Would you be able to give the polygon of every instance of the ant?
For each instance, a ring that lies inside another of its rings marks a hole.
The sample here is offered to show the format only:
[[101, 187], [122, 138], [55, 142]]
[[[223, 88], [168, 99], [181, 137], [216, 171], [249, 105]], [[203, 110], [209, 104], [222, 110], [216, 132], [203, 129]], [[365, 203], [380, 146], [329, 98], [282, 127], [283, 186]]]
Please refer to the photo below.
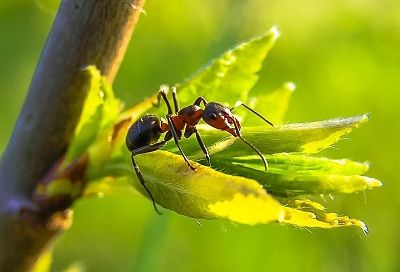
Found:
[[[241, 126], [239, 122], [232, 114], [232, 110], [240, 106], [244, 107], [272, 126], [274, 125], [258, 113], [240, 101], [237, 102], [233, 108], [229, 108], [217, 102], [207, 102], [204, 97], [198, 97], [192, 105], [180, 109], [179, 106], [175, 87], [172, 88], [172, 95], [174, 107], [174, 113], [167, 95], [167, 87], [162, 86], [157, 97], [157, 101], [156, 106], [159, 106], [161, 99], [165, 102], [168, 112], [164, 119], [160, 119], [152, 114], [146, 114], [132, 124], [127, 133], [126, 138], [126, 145], [131, 153], [131, 160], [137, 176], [141, 184], [147, 192], [157, 213], [161, 214], [158, 210], [153, 197], [150, 191], [145, 184], [145, 181], [137, 164], [134, 158], [137, 155], [152, 152], [161, 149], [169, 140], [173, 139], [183, 158], [191, 169], [195, 170], [186, 156], [179, 143], [184, 130], [184, 137], [188, 138], [195, 134], [199, 145], [204, 154], [209, 166], [211, 166], [209, 153], [196, 128], [197, 123], [202, 119], [209, 125], [214, 128], [228, 132], [233, 136], [239, 138], [256, 152], [262, 160], [266, 171], [268, 168], [268, 164], [265, 158], [259, 150], [249, 142], [243, 138], [240, 132]], [[162, 133], [166, 133], [162, 141], [158, 141]], [[202, 102], [204, 109], [200, 107]]]

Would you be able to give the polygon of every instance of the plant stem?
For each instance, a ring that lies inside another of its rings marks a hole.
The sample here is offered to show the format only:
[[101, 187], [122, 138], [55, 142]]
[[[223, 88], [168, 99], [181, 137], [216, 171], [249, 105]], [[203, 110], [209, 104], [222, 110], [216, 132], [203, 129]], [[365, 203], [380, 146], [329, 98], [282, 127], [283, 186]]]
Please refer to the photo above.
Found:
[[33, 76], [29, 91], [10, 140], [0, 162], [0, 271], [26, 271], [31, 269], [43, 250], [69, 221], [69, 213], [65, 212], [55, 215], [50, 218], [42, 218], [33, 210], [32, 193], [36, 185], [66, 148], [72, 137], [80, 115], [87, 92], [85, 85], [87, 80], [81, 70], [88, 65], [95, 65], [112, 84], [143, 6], [144, 0], [129, 1], [125, 0], [63, 0]]

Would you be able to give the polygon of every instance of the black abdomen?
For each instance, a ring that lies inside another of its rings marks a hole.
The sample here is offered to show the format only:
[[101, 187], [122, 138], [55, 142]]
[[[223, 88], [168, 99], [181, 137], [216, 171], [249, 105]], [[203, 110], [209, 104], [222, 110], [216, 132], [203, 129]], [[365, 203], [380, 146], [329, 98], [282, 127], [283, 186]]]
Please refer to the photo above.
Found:
[[129, 129], [126, 138], [126, 144], [127, 148], [131, 151], [140, 147], [148, 146], [153, 143], [157, 142], [160, 137], [161, 133], [160, 124], [160, 120], [156, 116], [148, 114], [142, 117], [134, 123], [132, 125]]

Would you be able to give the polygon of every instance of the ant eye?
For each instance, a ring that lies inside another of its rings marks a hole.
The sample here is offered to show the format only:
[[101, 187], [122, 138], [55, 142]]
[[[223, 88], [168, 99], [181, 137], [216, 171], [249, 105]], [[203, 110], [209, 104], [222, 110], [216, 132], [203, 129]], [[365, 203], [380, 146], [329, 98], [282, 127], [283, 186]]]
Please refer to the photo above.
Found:
[[215, 113], [211, 113], [210, 116], [210, 118], [214, 120], [217, 119], [217, 115]]

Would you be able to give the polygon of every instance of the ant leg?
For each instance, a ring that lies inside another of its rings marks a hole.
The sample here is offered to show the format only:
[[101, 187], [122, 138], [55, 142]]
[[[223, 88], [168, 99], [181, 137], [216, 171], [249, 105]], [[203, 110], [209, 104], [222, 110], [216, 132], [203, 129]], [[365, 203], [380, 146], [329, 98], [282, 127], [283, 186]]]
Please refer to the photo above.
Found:
[[207, 101], [205, 98], [200, 96], [200, 97], [197, 98], [193, 104], [194, 105], [200, 106], [201, 102], [203, 102], [203, 105], [206, 106], [208, 102]]
[[235, 129], [238, 138], [239, 138], [256, 152], [262, 160], [264, 164], [265, 170], [266, 173], [268, 170], [268, 163], [267, 161], [261, 152], [253, 145], [249, 142], [243, 138], [240, 132], [239, 125], [237, 124], [237, 120], [234, 118], [232, 118], [232, 119]]
[[149, 153], [160, 149], [168, 142], [164, 140], [157, 143], [150, 145], [138, 148], [133, 150], [132, 153], [135, 156], [140, 154]]
[[157, 213], [157, 214], [161, 215], [162, 214], [158, 209], [155, 202], [154, 198], [150, 191], [147, 187], [145, 183], [147, 183], [146, 182], [143, 177], [139, 168], [134, 159], [134, 155], [132, 153], [131, 158], [131, 159], [133, 166], [133, 167], [136, 173], [137, 177], [139, 180], [141, 184], [145, 189], [149, 196], [152, 202], [154, 209]]
[[132, 151], [131, 156], [132, 165], [141, 184], [145, 189], [149, 196], [152, 202], [155, 211], [160, 215], [162, 214], [158, 209], [156, 205], [155, 200], [152, 194], [145, 184], [146, 182], [144, 179], [142, 174], [134, 158], [135, 155], [151, 152], [159, 149], [163, 147], [166, 143], [166, 141], [162, 141], [160, 142], [152, 145], [139, 148]]
[[165, 86], [161, 86], [159, 92], [157, 96], [157, 102], [155, 103], [153, 103], [153, 105], [158, 107], [160, 104], [161, 98], [163, 99], [167, 107], [168, 113], [168, 114], [172, 114], [172, 109], [171, 105], [167, 96], [167, 87]]
[[161, 93], [163, 92], [167, 93], [168, 89], [168, 86], [164, 85], [161, 85], [157, 95], [157, 101], [152, 103], [154, 105], [152, 106], [158, 107], [160, 106], [161, 98]]
[[175, 111], [175, 113], [178, 113], [179, 109], [179, 105], [177, 97], [176, 87], [172, 87], [172, 95]]
[[196, 170], [195, 169], [190, 163], [188, 159], [184, 153], [179, 143], [179, 139], [177, 133], [177, 132], [173, 124], [171, 117], [168, 114], [167, 117], [169, 128], [171, 132], [174, 139], [174, 141], [178, 148], [182, 156], [188, 165], [192, 170]]
[[202, 151], [205, 156], [208, 163], [209, 167], [211, 167], [210, 158], [208, 151], [197, 130], [195, 126], [188, 126], [187, 124], [184, 135], [186, 138], [190, 138], [194, 133], [196, 134], [196, 138], [198, 143], [201, 148]]
[[246, 105], [241, 101], [237, 101], [234, 106], [235, 107], [230, 108], [231, 111], [235, 110], [234, 109], [239, 107], [242, 106], [244, 107], [259, 117], [267, 123], [273, 127], [274, 125], [260, 114], [248, 106]]
[[196, 129], [196, 138], [205, 156], [208, 163], [209, 167], [211, 167], [210, 158], [207, 148], [201, 138], [200, 135]]

